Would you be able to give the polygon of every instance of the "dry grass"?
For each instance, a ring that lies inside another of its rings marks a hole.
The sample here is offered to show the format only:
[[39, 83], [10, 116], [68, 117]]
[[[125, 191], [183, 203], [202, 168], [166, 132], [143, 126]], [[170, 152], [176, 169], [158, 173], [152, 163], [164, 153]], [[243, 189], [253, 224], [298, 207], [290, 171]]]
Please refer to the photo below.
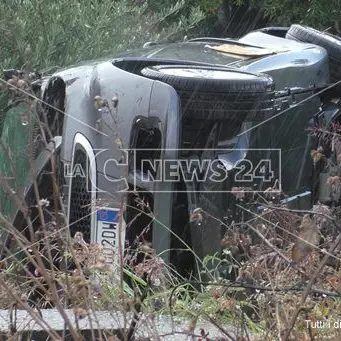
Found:
[[[195, 330], [195, 321], [199, 318], [215, 323], [226, 335], [226, 339], [235, 339], [222, 327], [227, 324], [232, 325], [240, 340], [247, 340], [251, 333], [253, 339], [266, 340], [336, 340], [340, 338], [340, 328], [318, 329], [307, 326], [306, 321], [337, 321], [340, 307], [341, 275], [340, 269], [341, 249], [340, 244], [333, 250], [332, 245], [341, 233], [338, 219], [340, 215], [340, 207], [315, 206], [313, 212], [296, 212], [260, 197], [267, 210], [258, 215], [250, 211], [252, 218], [245, 222], [226, 226], [227, 232], [222, 242], [224, 249], [223, 256], [216, 255], [219, 259], [216, 271], [209, 271], [210, 282], [204, 283], [194, 279], [188, 280], [174, 274], [174, 270], [167, 268], [161, 259], [147, 243], [141, 242], [136, 249], [125, 256], [118, 269], [107, 263], [100, 245], [85, 243], [80, 232], [71, 237], [64, 213], [58, 206], [60, 199], [55, 185], [53, 204], [40, 197], [37, 182], [34, 201], [37, 217], [32, 220], [31, 210], [20, 192], [11, 192], [6, 178], [2, 176], [1, 186], [11, 193], [13, 199], [25, 216], [27, 233], [20, 233], [5, 216], [1, 215], [1, 222], [13, 240], [12, 246], [2, 264], [0, 299], [2, 309], [16, 305], [28, 310], [34, 319], [47, 328], [32, 307], [32, 303], [41, 307], [55, 307], [62, 315], [75, 340], [80, 339], [80, 335], [65, 313], [65, 309], [72, 308], [77, 318], [83, 318], [91, 311], [101, 310], [120, 311], [128, 316], [125, 331], [121, 338], [132, 339], [136, 326], [133, 319], [139, 319], [140, 313], [178, 315], [192, 321], [188, 328]], [[33, 101], [26, 95], [21, 99], [29, 103], [30, 110], [24, 115], [36, 115], [36, 121], [44, 136], [49, 136], [44, 119], [44, 110], [39, 101]], [[17, 79], [7, 85], [21, 94]], [[211, 255], [203, 260], [203, 268], [213, 259]], [[240, 210], [248, 209], [240, 197]], [[57, 184], [57, 179], [52, 171], [53, 184]], [[52, 218], [47, 222], [45, 218], [47, 211]], [[142, 255], [142, 261], [136, 262], [137, 254]], [[11, 155], [7, 153], [9, 164], [13, 162]], [[237, 277], [233, 279], [233, 272], [237, 269]], [[204, 331], [202, 338], [209, 340]], [[57, 337], [51, 329], [51, 337]], [[49, 138], [42, 141], [46, 146]], [[322, 260], [327, 255], [327, 262]]]

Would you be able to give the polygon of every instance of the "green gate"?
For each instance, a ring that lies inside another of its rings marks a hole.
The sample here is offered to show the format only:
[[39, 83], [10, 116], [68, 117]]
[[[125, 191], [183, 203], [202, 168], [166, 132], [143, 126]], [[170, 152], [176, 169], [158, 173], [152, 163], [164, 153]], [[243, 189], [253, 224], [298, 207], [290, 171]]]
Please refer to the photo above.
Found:
[[[11, 222], [18, 207], [15, 198], [16, 193], [21, 200], [23, 199], [24, 187], [30, 176], [30, 164], [31, 146], [34, 117], [35, 115], [30, 112], [30, 107], [27, 103], [21, 102], [7, 111], [4, 118], [0, 143], [0, 211], [3, 216]], [[3, 242], [6, 235], [6, 229], [3, 222], [0, 221], [0, 242]]]

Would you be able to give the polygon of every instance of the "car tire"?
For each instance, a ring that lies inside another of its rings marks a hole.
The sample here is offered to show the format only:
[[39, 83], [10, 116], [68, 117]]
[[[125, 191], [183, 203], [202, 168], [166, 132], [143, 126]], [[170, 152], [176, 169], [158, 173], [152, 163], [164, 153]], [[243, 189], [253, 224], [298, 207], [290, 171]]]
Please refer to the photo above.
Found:
[[241, 118], [245, 119], [246, 113], [251, 117], [263, 119], [268, 117], [273, 114], [274, 100], [274, 83], [272, 78], [265, 74], [256, 74], [244, 71], [219, 67], [188, 65], [157, 65], [147, 67], [141, 70], [141, 74], [146, 77], [164, 82], [172, 86], [178, 92], [181, 102], [182, 110], [182, 114], [188, 118], [221, 120]]
[[286, 38], [303, 42], [314, 44], [325, 48], [328, 53], [329, 57], [330, 71], [330, 79], [333, 83], [341, 80], [341, 38], [334, 35], [316, 30], [310, 27], [294, 24], [296, 25], [291, 25], [286, 35]]

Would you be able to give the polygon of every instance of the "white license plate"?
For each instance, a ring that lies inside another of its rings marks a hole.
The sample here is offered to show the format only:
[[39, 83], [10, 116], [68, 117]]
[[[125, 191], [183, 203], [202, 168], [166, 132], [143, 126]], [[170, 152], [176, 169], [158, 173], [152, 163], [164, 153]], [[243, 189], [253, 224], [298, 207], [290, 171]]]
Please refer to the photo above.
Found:
[[[96, 238], [96, 242], [102, 245], [105, 257], [108, 263], [112, 264], [118, 262], [119, 241], [121, 238], [121, 244], [122, 252], [124, 251], [125, 239], [125, 223], [122, 218], [121, 229], [119, 223], [120, 219], [119, 214], [119, 209], [110, 208], [102, 209], [102, 208], [97, 210], [96, 215], [97, 221]], [[119, 232], [121, 234], [119, 237]]]

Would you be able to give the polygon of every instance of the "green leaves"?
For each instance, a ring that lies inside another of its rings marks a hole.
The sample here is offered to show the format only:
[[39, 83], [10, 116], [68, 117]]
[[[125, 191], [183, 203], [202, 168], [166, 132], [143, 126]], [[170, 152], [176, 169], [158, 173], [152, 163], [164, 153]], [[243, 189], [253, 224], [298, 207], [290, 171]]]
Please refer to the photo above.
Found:
[[[14, 1], [0, 1], [0, 13], [4, 15], [0, 19], [0, 34], [2, 38], [0, 44], [0, 68], [20, 68], [29, 60], [31, 68], [41, 69], [51, 66], [63, 66], [73, 64], [82, 60], [93, 59], [105, 56], [112, 56], [122, 51], [142, 46], [147, 41], [155, 41], [171, 39], [180, 39], [191, 30], [199, 25], [206, 16], [202, 9], [202, 3], [218, 3], [218, 0], [197, 0], [187, 1], [181, 0], [170, 3], [162, 0], [160, 3], [125, 0], [92, 0], [88, 2], [80, 2], [76, 0], [61, 0], [57, 2], [50, 0], [12, 0]], [[26, 56], [27, 46], [30, 46], [30, 55]]]
[[[273, 25], [278, 25], [289, 26], [293, 23], [299, 23], [311, 26], [317, 29], [324, 30], [328, 29], [335, 34], [340, 34], [341, 2], [338, 0], [311, 0], [307, 1], [293, 0], [251, 0], [251, 5], [263, 9], [266, 16], [269, 18]], [[241, 1], [238, 0], [233, 0], [237, 3]]]

